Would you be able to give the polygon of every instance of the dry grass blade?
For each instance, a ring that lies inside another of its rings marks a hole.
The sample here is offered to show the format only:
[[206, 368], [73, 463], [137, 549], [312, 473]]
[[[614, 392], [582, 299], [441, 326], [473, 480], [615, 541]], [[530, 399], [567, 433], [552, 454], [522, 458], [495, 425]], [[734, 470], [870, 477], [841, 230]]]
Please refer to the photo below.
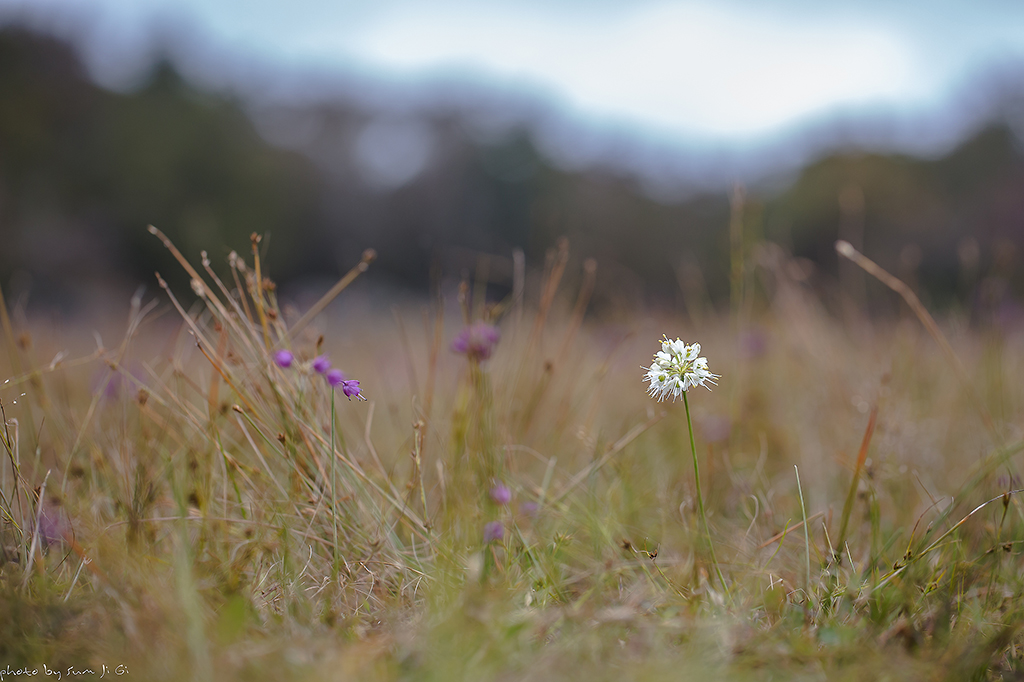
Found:
[[[215, 283], [232, 307], [235, 316], [228, 315], [225, 310], [223, 319], [236, 333], [249, 351], [255, 351], [252, 341], [255, 337], [255, 332], [251, 327], [244, 330], [249, 333], [243, 333], [243, 329], [238, 325], [243, 325], [248, 318], [244, 316], [243, 312], [227, 288], [213, 270], [206, 252], [201, 252], [202, 263], [207, 273]], [[239, 288], [239, 295], [243, 303], [245, 303], [244, 293]], [[237, 284], [237, 274], [232, 266], [232, 271], [236, 276]]]
[[376, 401], [368, 401], [367, 415], [364, 427], [363, 437], [364, 442], [384, 480], [388, 483], [391, 493], [395, 499], [400, 499], [401, 495], [393, 483], [393, 479], [388, 470], [383, 463], [372, 441], [371, 432], [376, 403]]
[[326, 293], [319, 299], [317, 303], [294, 324], [290, 327], [287, 338], [294, 339], [300, 331], [328, 306], [330, 302], [355, 280], [358, 275], [367, 271], [370, 265], [376, 258], [376, 251], [368, 249], [363, 252], [361, 261], [344, 276]]
[[[757, 549], [764, 549], [775, 542], [783, 539], [791, 532], [803, 527], [805, 521], [801, 520], [795, 524], [786, 527], [785, 530], [781, 531], [759, 545]], [[820, 517], [824, 517], [824, 512], [818, 512], [807, 518], [807, 523], [809, 523]]]
[[264, 290], [260, 256], [258, 246], [262, 238], [254, 232], [251, 236], [251, 242], [254, 259], [254, 267], [255, 275], [250, 293], [256, 307], [264, 339], [264, 346], [269, 349], [271, 346], [266, 312], [263, 294]]
[[557, 250], [551, 257], [551, 264], [542, 294], [538, 310], [530, 336], [527, 348], [527, 355], [532, 351], [540, 340], [545, 323], [569, 258], [569, 243], [567, 238], [563, 237], [558, 240]]
[[154, 226], [150, 225], [147, 230], [159, 239], [186, 271], [189, 275], [194, 286], [200, 288], [204, 296], [215, 308], [220, 315], [224, 318], [228, 317], [227, 312], [213, 291], [189, 262], [174, 245], [167, 236]]
[[245, 318], [253, 329], [255, 325], [247, 300], [246, 291], [246, 287], [242, 285], [241, 281], [239, 277], [239, 272], [246, 272], [245, 260], [238, 256], [237, 252], [233, 251], [229, 255], [228, 260], [232, 275], [245, 316]]
[[963, 364], [939, 328], [934, 319], [921, 302], [917, 295], [902, 281], [889, 273], [855, 249], [849, 242], [838, 240], [835, 245], [836, 251], [842, 256], [852, 261], [894, 291], [901, 295], [942, 350], [971, 398], [972, 403], [978, 411], [984, 424], [992, 435], [996, 443], [1001, 443], [992, 418], [984, 407]]
[[584, 263], [584, 280], [577, 298], [576, 304], [570, 317], [570, 322], [554, 366], [561, 366], [568, 354], [571, 347], [582, 324], [585, 312], [593, 292], [596, 281], [597, 262], [593, 259], [587, 259]]
[[855, 498], [860, 475], [864, 465], [872, 436], [874, 431], [878, 412], [878, 405], [876, 404], [871, 411], [868, 422], [858, 454], [849, 490], [843, 508], [837, 546], [841, 550], [845, 544], [849, 519]]
[[36, 514], [31, 542], [29, 547], [27, 563], [21, 589], [26, 589], [30, 577], [39, 543], [40, 525], [45, 497], [45, 490], [51, 471], [48, 470], [41, 485], [36, 504]]
[[664, 418], [666, 413], [661, 411], [644, 423], [636, 425], [617, 441], [611, 445], [601, 459], [589, 465], [572, 477], [558, 494], [553, 498], [554, 502], [560, 501], [589, 476], [600, 469], [617, 454], [642, 434]]
[[1024, 491], [1024, 489], [1015, 489], [1006, 491], [978, 505], [920, 552], [912, 555], [909, 552], [903, 561], [898, 563], [872, 590], [877, 591], [890, 582], [913, 562], [928, 554], [940, 546], [942, 542], [978, 512], [995, 502], [1002, 501], [1007, 504], [1012, 497]]
[[434, 320], [432, 326], [429, 320], [428, 313], [424, 310], [424, 326], [426, 337], [431, 339], [428, 363], [428, 369], [423, 406], [423, 416], [429, 425], [433, 412], [433, 405], [440, 349], [443, 342], [444, 316], [443, 300], [439, 299], [436, 307]]

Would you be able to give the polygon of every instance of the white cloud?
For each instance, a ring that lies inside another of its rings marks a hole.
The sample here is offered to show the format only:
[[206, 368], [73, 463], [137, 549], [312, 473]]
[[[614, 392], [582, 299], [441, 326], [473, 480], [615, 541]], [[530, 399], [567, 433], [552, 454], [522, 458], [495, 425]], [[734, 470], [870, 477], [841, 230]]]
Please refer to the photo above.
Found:
[[923, 93], [930, 84], [909, 45], [887, 30], [866, 26], [843, 26], [834, 22], [783, 21], [760, 14], [715, 9], [699, 5], [662, 5], [637, 9], [624, 19], [621, 15], [555, 24], [541, 13], [462, 9], [450, 14], [439, 10], [390, 13], [366, 24], [346, 41], [346, 51], [354, 61], [394, 73], [425, 74], [447, 69], [545, 89], [579, 111], [671, 130], [728, 135], [758, 133], [840, 105], [892, 100]]
[[690, 140], [739, 142], [760, 137], [820, 115], [883, 104], [894, 111], [926, 109], [944, 103], [951, 89], [983, 60], [1024, 56], [1024, 4], [988, 0], [890, 3], [884, 0], [828, 5], [808, 0], [728, 0], [679, 2], [636, 0], [627, 3], [595, 0], [379, 0], [361, 2], [337, 0], [296, 0], [286, 5], [276, 0], [0, 0], [0, 15], [33, 11], [42, 23], [70, 24], [73, 16], [84, 17], [91, 66], [105, 83], [128, 82], [155, 34], [150, 23], [163, 21], [197, 34], [213, 51], [186, 50], [190, 75], [214, 80], [227, 69], [218, 55], [236, 55], [230, 62], [336, 69], [405, 82], [460, 74], [477, 82], [539, 92], [578, 119]]

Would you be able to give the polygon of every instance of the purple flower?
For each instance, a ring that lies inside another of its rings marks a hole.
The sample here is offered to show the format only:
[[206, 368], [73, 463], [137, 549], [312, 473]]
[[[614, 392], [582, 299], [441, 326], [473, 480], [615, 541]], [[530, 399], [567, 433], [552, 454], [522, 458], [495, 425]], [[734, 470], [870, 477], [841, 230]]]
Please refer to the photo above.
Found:
[[336, 369], [331, 369], [325, 374], [328, 382], [332, 388], [341, 388], [344, 394], [350, 400], [354, 397], [361, 400], [367, 399], [361, 395], [361, 391], [358, 380], [347, 380], [342, 372]]
[[485, 543], [499, 541], [503, 538], [504, 532], [503, 524], [499, 521], [493, 521], [486, 524], [484, 528], [484, 539]]
[[507, 505], [511, 501], [512, 495], [511, 491], [507, 486], [500, 482], [498, 482], [490, 489], [490, 496], [494, 503], [501, 505]]
[[328, 355], [320, 355], [313, 360], [311, 364], [313, 370], [318, 373], [325, 374], [331, 369], [331, 364], [327, 356]]
[[348, 380], [343, 383], [343, 393], [351, 400], [352, 397], [365, 400], [365, 398], [361, 395], [361, 391], [358, 380]]
[[292, 364], [294, 360], [294, 356], [292, 352], [286, 349], [280, 349], [274, 355], [274, 360], [279, 367], [284, 368], [289, 368]]
[[483, 322], [478, 321], [460, 331], [453, 340], [451, 344], [451, 350], [456, 353], [465, 354], [469, 358], [480, 361], [488, 359], [491, 355], [495, 346], [500, 338], [500, 332], [497, 327]]

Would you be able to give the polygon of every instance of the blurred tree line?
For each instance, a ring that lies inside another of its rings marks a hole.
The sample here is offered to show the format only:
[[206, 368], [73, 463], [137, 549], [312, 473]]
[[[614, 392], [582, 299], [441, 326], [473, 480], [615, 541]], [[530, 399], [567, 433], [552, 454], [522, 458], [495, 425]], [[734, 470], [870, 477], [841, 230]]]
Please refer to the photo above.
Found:
[[261, 110], [228, 95], [205, 92], [184, 81], [167, 60], [157, 63], [143, 85], [131, 92], [109, 92], [91, 83], [71, 46], [21, 28], [6, 27], [0, 37], [0, 283], [30, 288], [33, 298], [71, 306], [91, 288], [151, 286], [157, 269], [182, 291], [188, 284], [146, 225], [156, 224], [193, 260], [205, 248], [216, 264], [232, 249], [248, 250], [250, 232], [269, 234], [268, 268], [283, 285], [315, 276], [334, 277], [355, 263], [364, 248], [374, 246], [381, 256], [373, 272], [407, 289], [425, 291], [439, 272], [452, 277], [475, 270], [480, 253], [494, 254], [487, 271], [499, 287], [509, 284], [511, 250], [521, 248], [535, 265], [560, 236], [569, 236], [575, 254], [599, 261], [598, 303], [675, 305], [696, 294], [715, 305], [729, 299], [730, 269], [739, 255], [747, 269], [757, 260], [760, 240], [772, 240], [803, 261], [802, 279], [828, 293], [844, 278], [865, 304], [882, 293], [840, 269], [832, 246], [844, 237], [889, 270], [911, 281], [934, 305], [984, 300], [989, 306], [1021, 296], [1024, 284], [1017, 265], [1024, 243], [1024, 156], [1020, 139], [1005, 125], [993, 124], [938, 160], [874, 154], [836, 154], [809, 165], [784, 192], [748, 196], [730, 232], [731, 193], [701, 194], [669, 204], [652, 199], [634, 178], [608, 171], [565, 171], [548, 162], [522, 127], [483, 140], [456, 114], [422, 114], [417, 121], [392, 124], [379, 113], [342, 102]]

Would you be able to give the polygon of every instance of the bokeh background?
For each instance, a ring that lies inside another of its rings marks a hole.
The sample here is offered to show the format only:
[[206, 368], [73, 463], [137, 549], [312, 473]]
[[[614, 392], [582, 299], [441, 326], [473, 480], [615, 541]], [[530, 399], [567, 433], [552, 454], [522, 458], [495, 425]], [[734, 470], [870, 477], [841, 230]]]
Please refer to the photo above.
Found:
[[1009, 2], [810, 3], [797, 0], [706, 2], [366, 2], [120, 1], [0, 0], [0, 281], [10, 304], [21, 310], [56, 309], [71, 313], [123, 302], [142, 284], [154, 290], [156, 269], [187, 295], [179, 269], [145, 227], [156, 224], [193, 260], [205, 249], [216, 263], [249, 246], [250, 232], [264, 234], [268, 270], [287, 297], [322, 291], [372, 246], [381, 257], [359, 285], [398, 295], [424, 295], [441, 282], [484, 273], [497, 295], [511, 287], [514, 251], [538, 268], [559, 237], [568, 236], [576, 259], [595, 258], [600, 269], [592, 308], [598, 316], [640, 305], [661, 309], [727, 306], [736, 251], [754, 263], [767, 241], [798, 258], [796, 276], [839, 310], [843, 297], [878, 315], [891, 314], [897, 304], [880, 286], [840, 269], [832, 244], [843, 237], [916, 288], [931, 308], [967, 310], [972, 320], [1017, 324], [1024, 282], [1019, 265], [1024, 250], [1024, 6]]

